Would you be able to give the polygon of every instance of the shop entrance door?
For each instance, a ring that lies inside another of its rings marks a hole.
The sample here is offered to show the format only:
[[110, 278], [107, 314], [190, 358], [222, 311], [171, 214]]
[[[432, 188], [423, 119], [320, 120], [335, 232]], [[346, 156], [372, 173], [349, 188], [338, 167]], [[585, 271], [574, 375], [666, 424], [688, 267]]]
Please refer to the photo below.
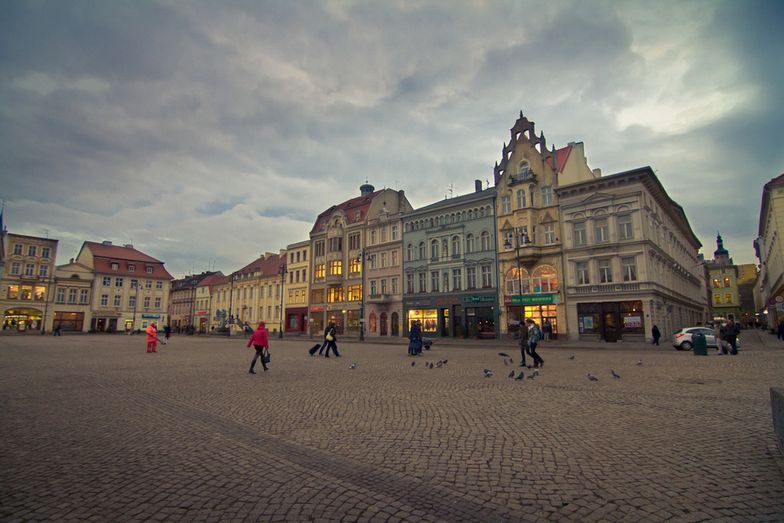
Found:
[[617, 315], [615, 312], [605, 312], [603, 315], [603, 326], [604, 338], [606, 342], [617, 342], [619, 338]]
[[449, 307], [441, 309], [440, 319], [441, 323], [440, 330], [440, 337], [450, 337], [450, 320]]
[[381, 313], [380, 318], [380, 323], [379, 327], [380, 331], [380, 336], [387, 336], [388, 334], [387, 323], [387, 314], [385, 313]]
[[391, 334], [394, 338], [395, 337], [399, 336], [399, 319], [398, 314], [397, 312], [393, 312], [391, 316]]

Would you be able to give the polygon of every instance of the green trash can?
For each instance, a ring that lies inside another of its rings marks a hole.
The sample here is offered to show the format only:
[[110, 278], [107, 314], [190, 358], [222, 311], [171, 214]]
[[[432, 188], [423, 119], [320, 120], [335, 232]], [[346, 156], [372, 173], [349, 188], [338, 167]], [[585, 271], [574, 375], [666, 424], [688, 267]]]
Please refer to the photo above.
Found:
[[692, 344], [693, 354], [696, 356], [706, 356], [708, 355], [706, 339], [704, 334], [700, 333], [693, 333], [692, 336]]

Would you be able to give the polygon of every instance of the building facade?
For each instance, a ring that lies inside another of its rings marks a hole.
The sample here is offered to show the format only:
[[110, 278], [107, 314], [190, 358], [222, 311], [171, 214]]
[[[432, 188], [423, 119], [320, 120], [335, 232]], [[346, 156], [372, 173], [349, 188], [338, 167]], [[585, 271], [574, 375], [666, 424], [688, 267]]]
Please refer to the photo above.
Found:
[[510, 142], [503, 147], [501, 162], [495, 166], [494, 178], [497, 192], [496, 207], [498, 229], [496, 247], [498, 251], [500, 280], [499, 291], [504, 321], [500, 325], [501, 333], [514, 333], [525, 318], [530, 318], [541, 326], [546, 322], [550, 323], [553, 337], [567, 336], [566, 308], [562, 287], [564, 276], [562, 256], [562, 224], [556, 187], [595, 179], [599, 174], [588, 167], [582, 142], [573, 142], [560, 149], [548, 150], [544, 134], [536, 135], [534, 123], [521, 114], [510, 131]]
[[309, 284], [310, 268], [310, 240], [300, 242], [288, 245], [286, 249], [287, 257], [287, 276], [284, 288], [285, 306], [285, 332], [292, 334], [307, 333]]
[[95, 332], [107, 332], [128, 331], [145, 328], [149, 323], [156, 322], [161, 326], [168, 323], [168, 302], [172, 277], [165, 268], [163, 262], [137, 250], [130, 244], [115, 246], [109, 240], [100, 243], [87, 241], [83, 244], [75, 261], [93, 272], [90, 331]]
[[564, 240], [564, 283], [570, 338], [613, 342], [620, 340], [651, 340], [651, 328], [656, 325], [664, 335], [680, 328], [704, 322], [708, 317], [705, 296], [704, 269], [698, 255], [701, 244], [694, 234], [681, 207], [670, 198], [650, 167], [634, 170], [556, 188], [563, 216], [561, 236]]
[[755, 252], [759, 262], [759, 288], [761, 307], [760, 313], [768, 327], [775, 328], [784, 317], [784, 245], [780, 231], [784, 231], [784, 173], [766, 183], [763, 189], [758, 229], [758, 236], [754, 243]]
[[200, 308], [197, 303], [197, 294], [200, 282], [216, 273], [212, 271], [206, 271], [199, 274], [189, 275], [171, 282], [168, 311], [170, 325], [174, 332], [185, 332], [189, 333], [200, 332], [205, 332], [207, 328], [209, 313], [208, 309]]
[[711, 302], [711, 315], [713, 319], [725, 319], [731, 316], [735, 319], [740, 319], [740, 313], [739, 276], [738, 267], [734, 265], [729, 253], [724, 247], [722, 237], [717, 234], [717, 248], [714, 252], [714, 258], [706, 263]]
[[373, 337], [382, 337], [389, 336], [398, 337], [402, 335], [403, 301], [402, 272], [403, 248], [403, 225], [402, 218], [409, 209], [405, 208], [393, 213], [384, 205], [378, 215], [368, 219], [366, 241], [361, 268], [363, 275], [363, 295], [366, 324], [366, 335]]
[[216, 296], [215, 288], [226, 282], [226, 277], [221, 271], [212, 273], [199, 281], [196, 286], [195, 297], [195, 324], [198, 332], [203, 333], [209, 332], [220, 326], [214, 314], [213, 300]]
[[363, 254], [367, 247], [368, 225], [375, 222], [383, 212], [394, 215], [411, 211], [411, 206], [403, 192], [387, 189], [376, 191], [372, 185], [365, 184], [360, 187], [360, 196], [331, 207], [319, 215], [310, 233], [311, 264], [310, 269], [310, 288], [309, 330], [311, 334], [321, 333], [329, 322], [334, 322], [338, 334], [359, 335], [360, 319], [363, 312], [363, 265], [368, 262]]
[[433, 337], [463, 337], [498, 338], [499, 308], [496, 245], [495, 188], [483, 189], [480, 181], [476, 181], [474, 193], [448, 199], [411, 211], [403, 216], [403, 243], [404, 247], [403, 278], [403, 292], [404, 334], [408, 334], [413, 321], [421, 321], [423, 335]]
[[264, 321], [270, 333], [279, 333], [283, 324], [282, 308], [283, 304], [283, 289], [286, 273], [286, 251], [281, 249], [280, 253], [266, 253], [229, 276], [229, 322], [236, 325], [255, 327], [258, 322]]
[[2, 239], [4, 258], [4, 269], [0, 282], [0, 309], [3, 313], [2, 324], [4, 330], [28, 331], [33, 330], [45, 330], [51, 327], [52, 319], [50, 305], [52, 299], [50, 295], [53, 287], [58, 240], [3, 232]]
[[51, 327], [53, 329], [59, 326], [62, 332], [88, 332], [92, 318], [92, 286], [95, 278], [91, 269], [71, 259], [68, 264], [57, 266], [53, 288], [52, 318]]

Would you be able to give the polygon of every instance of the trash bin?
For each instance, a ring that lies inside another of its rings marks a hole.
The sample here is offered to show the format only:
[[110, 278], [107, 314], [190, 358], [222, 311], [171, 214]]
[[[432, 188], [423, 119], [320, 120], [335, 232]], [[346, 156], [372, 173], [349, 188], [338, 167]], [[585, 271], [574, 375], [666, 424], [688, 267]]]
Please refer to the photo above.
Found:
[[707, 345], [705, 335], [701, 333], [693, 333], [692, 336], [692, 344], [693, 354], [696, 356], [708, 356]]

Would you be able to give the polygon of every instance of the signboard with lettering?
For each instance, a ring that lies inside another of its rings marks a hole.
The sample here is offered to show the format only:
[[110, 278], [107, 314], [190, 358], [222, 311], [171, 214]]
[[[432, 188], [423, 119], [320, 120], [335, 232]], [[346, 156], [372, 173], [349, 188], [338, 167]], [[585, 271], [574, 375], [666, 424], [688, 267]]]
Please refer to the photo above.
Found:
[[149, 314], [143, 313], [142, 315], [141, 313], [141, 317], [147, 319], [157, 319], [161, 317], [161, 315], [159, 314]]
[[556, 300], [557, 294], [550, 293], [548, 294], [538, 294], [520, 295], [506, 296], [504, 301], [505, 305], [527, 305], [550, 304], [557, 304]]
[[464, 296], [464, 303], [481, 303], [494, 302], [496, 301], [496, 297], [492, 295], [476, 295], [472, 296]]

